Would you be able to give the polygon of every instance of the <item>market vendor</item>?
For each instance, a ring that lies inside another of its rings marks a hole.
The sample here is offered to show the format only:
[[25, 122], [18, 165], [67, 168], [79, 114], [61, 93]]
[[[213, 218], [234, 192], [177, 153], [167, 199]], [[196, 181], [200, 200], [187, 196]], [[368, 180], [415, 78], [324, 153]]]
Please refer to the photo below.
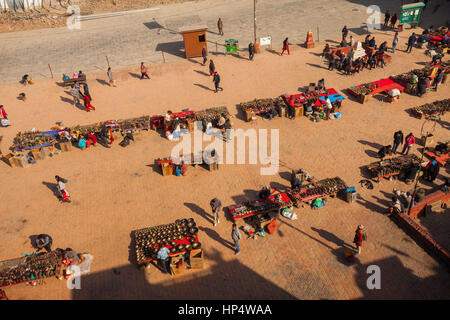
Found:
[[168, 267], [170, 250], [166, 247], [164, 246], [158, 251], [157, 256], [157, 258], [159, 261], [162, 268], [165, 273], [170, 273]]
[[317, 85], [316, 90], [326, 90], [325, 86], [325, 82], [323, 78], [319, 80]]
[[421, 77], [418, 82], [417, 90], [417, 94], [419, 97], [426, 93], [427, 89], [427, 83], [425, 78]]
[[392, 154], [391, 149], [392, 151], [392, 146], [390, 145], [386, 146], [383, 146], [378, 152], [378, 156], [382, 162], [386, 155], [390, 155]]
[[329, 120], [329, 116], [331, 111], [333, 107], [331, 102], [328, 96], [326, 96], [325, 99], [325, 106], [326, 120]]
[[267, 200], [268, 198], [271, 194], [270, 189], [268, 187], [264, 186], [260, 191], [258, 194], [259, 198], [263, 200]]
[[224, 124], [225, 124], [226, 120], [223, 116], [222, 114], [219, 119], [217, 124], [218, 128], [223, 128]]
[[37, 236], [35, 240], [34, 245], [37, 249], [36, 251], [38, 252], [43, 249], [44, 249], [48, 252], [51, 252], [52, 239], [51, 236], [50, 236], [46, 234], [41, 234]]
[[60, 266], [59, 265], [57, 269], [58, 273], [57, 278], [61, 280], [63, 279], [63, 274], [67, 276], [66, 272], [70, 265], [77, 265], [82, 262], [83, 262], [84, 258], [77, 253], [77, 252], [70, 248], [66, 248], [64, 251], [64, 256]]
[[433, 182], [436, 178], [439, 173], [439, 164], [434, 156], [430, 162], [426, 165], [424, 172], [424, 178], [426, 181]]

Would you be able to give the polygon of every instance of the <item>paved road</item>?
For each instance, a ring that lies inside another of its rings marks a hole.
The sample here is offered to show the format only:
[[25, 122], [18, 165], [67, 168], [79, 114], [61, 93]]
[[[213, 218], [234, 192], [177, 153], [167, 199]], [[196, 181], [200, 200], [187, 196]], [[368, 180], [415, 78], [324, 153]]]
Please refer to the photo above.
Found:
[[[224, 39], [234, 38], [239, 40], [242, 48], [246, 48], [249, 42], [253, 40], [253, 0], [206, 0], [165, 6], [156, 11], [111, 18], [87, 21], [83, 21], [80, 30], [71, 30], [67, 28], [49, 29], [0, 34], [0, 82], [17, 81], [24, 73], [31, 73], [35, 78], [51, 76], [47, 64], [51, 64], [55, 76], [59, 77], [63, 72], [104, 70], [106, 65], [106, 54], [114, 68], [136, 65], [141, 61], [156, 63], [163, 62], [161, 51], [165, 52], [165, 61], [183, 58], [183, 49], [182, 36], [176, 32], [180, 27], [202, 23], [207, 25], [210, 29], [207, 35], [209, 50], [216, 51], [215, 41], [219, 42], [218, 51], [224, 52]], [[387, 7], [393, 12], [398, 6], [394, 1], [382, 0], [361, 1], [357, 0], [258, 0], [257, 11], [258, 37], [271, 35], [275, 48], [279, 49], [285, 36], [289, 36], [290, 42], [301, 43], [305, 41], [306, 33], [310, 28], [314, 33], [314, 38], [317, 39], [317, 27], [320, 31], [320, 39], [339, 39], [340, 31], [345, 23], [357, 36], [367, 33], [364, 24], [369, 16], [366, 12], [366, 7], [369, 3], [379, 5], [383, 12]], [[440, 5], [434, 16], [447, 12], [444, 8], [449, 6], [449, 2], [435, 0], [433, 6]], [[223, 19], [225, 36], [221, 37], [217, 33], [217, 20], [220, 15]], [[432, 15], [433, 7], [425, 11], [425, 18]]]

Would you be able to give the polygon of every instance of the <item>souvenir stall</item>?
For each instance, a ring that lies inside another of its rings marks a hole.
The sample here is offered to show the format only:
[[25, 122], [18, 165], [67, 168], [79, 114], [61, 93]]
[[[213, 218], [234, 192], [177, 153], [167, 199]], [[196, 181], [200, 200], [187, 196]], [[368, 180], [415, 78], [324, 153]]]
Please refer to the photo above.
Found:
[[205, 151], [201, 151], [185, 155], [181, 155], [177, 157], [169, 157], [157, 159], [155, 162], [160, 169], [163, 176], [172, 175], [174, 174], [178, 176], [181, 175], [186, 175], [188, 170], [188, 166], [192, 166], [194, 167], [197, 165], [205, 164], [210, 171], [214, 171], [219, 170], [219, 161], [218, 154], [211, 152], [211, 157], [208, 158], [208, 161], [204, 161], [204, 157]]
[[332, 88], [324, 90], [315, 90], [293, 95], [283, 95], [281, 96], [286, 105], [294, 108], [295, 117], [301, 117], [304, 115], [312, 117], [315, 121], [319, 121], [325, 118], [325, 114], [324, 107], [327, 95], [330, 100], [333, 107], [330, 113], [330, 118], [341, 118], [342, 103], [345, 98]]
[[329, 178], [321, 180], [317, 182], [312, 181], [307, 184], [302, 184], [302, 189], [292, 189], [289, 191], [287, 193], [296, 207], [297, 207], [302, 203], [306, 203], [310, 204], [316, 199], [321, 198], [334, 197], [340, 192], [345, 191], [347, 187], [344, 181], [338, 177], [333, 178]]
[[213, 126], [213, 127], [217, 127], [217, 124], [221, 116], [225, 118], [225, 119], [230, 118], [232, 117], [227, 108], [223, 106], [219, 107], [211, 108], [205, 110], [197, 111], [195, 113], [197, 122], [198, 121], [204, 121], [211, 122]]
[[[347, 89], [349, 93], [357, 98], [359, 102], [363, 104], [369, 100], [369, 97], [372, 97], [377, 94], [383, 93], [387, 95], [390, 90], [396, 89], [400, 92], [403, 92], [405, 88], [393, 80], [389, 78], [383, 79], [373, 82], [356, 86], [353, 86]], [[395, 101], [393, 98], [389, 101]]]
[[435, 158], [438, 163], [442, 166], [445, 166], [450, 158], [450, 154], [449, 150], [450, 146], [450, 141], [446, 141], [445, 143], [438, 143], [432, 150], [425, 152], [425, 155], [431, 159]]
[[386, 178], [391, 179], [396, 176], [403, 174], [410, 175], [411, 172], [416, 172], [421, 165], [420, 160], [415, 154], [410, 154], [387, 159], [382, 161], [376, 162], [370, 164], [365, 167], [370, 174], [372, 179], [377, 182], [380, 182], [381, 178]]
[[[281, 211], [287, 209], [292, 209], [293, 204], [287, 193], [277, 191], [277, 189], [269, 188], [270, 193], [266, 199], [262, 199], [246, 201], [241, 204], [237, 204], [226, 207], [227, 212], [235, 223], [238, 223], [241, 219], [250, 226], [243, 227], [246, 233], [253, 236], [256, 234], [263, 236], [265, 235], [264, 228], [266, 227], [270, 234], [276, 231], [278, 224], [276, 218]], [[250, 227], [253, 227], [252, 232]]]
[[427, 104], [412, 108], [411, 111], [416, 117], [420, 118], [424, 117], [427, 119], [434, 119], [450, 111], [450, 99], [444, 99], [446, 100], [437, 101]]
[[267, 116], [271, 119], [273, 115], [278, 114], [278, 116], [281, 116], [283, 111], [282, 109], [285, 105], [280, 96], [276, 98], [262, 99], [255, 99], [255, 100], [243, 103], [240, 103], [240, 109], [244, 112], [246, 121], [256, 120], [256, 115], [259, 115], [263, 117]]
[[39, 131], [32, 131], [23, 133], [19, 132], [14, 139], [12, 147], [10, 149], [13, 151], [21, 151], [25, 150], [38, 149], [51, 146], [56, 142], [56, 136], [58, 133], [57, 129], [56, 130], [48, 131], [43, 132]]
[[415, 69], [403, 74], [391, 76], [390, 79], [391, 79], [405, 88], [405, 92], [409, 94], [416, 95], [417, 91], [418, 80], [420, 79], [427, 78], [434, 79], [439, 69], [443, 69], [443, 73], [444, 72], [448, 73], [449, 67], [448, 63], [443, 62], [433, 66], [431, 65], [427, 65], [421, 69]]
[[147, 266], [148, 264], [157, 262], [157, 257], [158, 251], [165, 246], [170, 252], [169, 256], [171, 260], [170, 262], [172, 275], [181, 274], [186, 268], [186, 263], [190, 265], [191, 269], [198, 268], [203, 268], [203, 253], [198, 235], [198, 229], [193, 218], [177, 220], [173, 223], [146, 228], [133, 231], [135, 240], [135, 252], [138, 266]]
[[178, 139], [181, 135], [181, 130], [185, 130], [190, 132], [194, 130], [194, 124], [196, 120], [195, 113], [187, 109], [180, 112], [172, 113], [174, 112], [169, 111], [166, 114], [162, 115], [151, 116], [150, 121], [150, 125], [151, 129], [163, 132], [164, 136], [171, 140]]
[[31, 282], [55, 276], [57, 275], [57, 271], [64, 258], [64, 251], [60, 249], [54, 251], [28, 255], [21, 257], [0, 262], [0, 287], [4, 287], [18, 284], [26, 282]]

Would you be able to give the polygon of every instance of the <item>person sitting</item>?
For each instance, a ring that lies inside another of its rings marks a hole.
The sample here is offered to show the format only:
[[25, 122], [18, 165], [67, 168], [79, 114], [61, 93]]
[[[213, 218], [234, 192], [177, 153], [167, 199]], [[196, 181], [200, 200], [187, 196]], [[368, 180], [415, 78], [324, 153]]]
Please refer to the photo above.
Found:
[[383, 161], [386, 155], [390, 155], [392, 154], [391, 149], [392, 151], [392, 146], [390, 145], [386, 146], [383, 146], [378, 152], [378, 157]]
[[369, 45], [370, 44], [370, 40], [369, 37], [370, 39], [370, 34], [368, 34], [365, 38], [364, 43], [365, 45]]
[[80, 70], [78, 74], [78, 78], [83, 78], [85, 76], [81, 70]]
[[273, 119], [273, 117], [278, 116], [278, 113], [275, 107], [271, 108], [270, 108], [267, 113], [267, 115], [270, 121], [271, 120]]
[[[134, 142], [134, 138], [131, 131], [128, 131], [125, 135], [124, 134], [122, 130], [122, 133], [120, 133], [125, 136], [124, 137], [123, 139], [119, 144], [120, 146], [125, 147], [129, 145], [131, 140], [132, 141]], [[181, 171], [181, 168], [180, 169]]]
[[420, 98], [424, 93], [425, 95], [427, 88], [427, 84], [425, 78], [421, 77], [418, 82], [417, 90], [417, 94]]
[[87, 145], [86, 146], [86, 141], [83, 136], [81, 136], [78, 142], [78, 147], [83, 150], [86, 149]]
[[77, 79], [78, 77], [78, 75], [75, 71], [73, 74], [73, 79]]
[[71, 79], [70, 78], [67, 74], [63, 74], [62, 79], [63, 81]]
[[27, 74], [26, 74], [22, 77], [22, 81], [21, 81], [23, 85], [32, 84], [34, 84], [34, 82], [33, 82], [31, 77]]
[[270, 189], [268, 187], [264, 186], [260, 192], [258, 194], [259, 198], [263, 200], [267, 200], [268, 198], [271, 194]]
[[323, 90], [321, 89], [325, 90], [326, 89], [325, 86], [325, 82], [323, 78], [319, 80], [317, 84], [316, 90]]
[[380, 46], [378, 50], [379, 50], [379, 51], [384, 53], [387, 49], [387, 41], [384, 41]]
[[371, 37], [373, 38], [369, 41], [369, 46], [375, 48], [376, 46], [375, 37]]
[[87, 136], [89, 142], [90, 140], [90, 144], [94, 145], [95, 146], [98, 141], [98, 140], [95, 134], [91, 132], [91, 134], [90, 132]]
[[302, 182], [300, 180], [296, 175], [292, 175], [290, 183], [291, 183], [291, 189], [298, 189], [300, 191], [302, 186]]
[[41, 234], [37, 236], [37, 237], [34, 244], [37, 250], [35, 251], [38, 252], [43, 249], [44, 249], [48, 252], [51, 252], [52, 239], [51, 236], [50, 236], [46, 234]]

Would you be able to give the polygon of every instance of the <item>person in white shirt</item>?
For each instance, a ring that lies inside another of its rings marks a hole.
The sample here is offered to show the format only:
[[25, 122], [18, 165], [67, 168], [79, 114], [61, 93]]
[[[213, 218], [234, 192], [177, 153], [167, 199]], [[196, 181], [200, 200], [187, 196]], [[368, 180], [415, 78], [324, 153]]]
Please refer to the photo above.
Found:
[[325, 106], [326, 120], [329, 120], [329, 116], [331, 111], [333, 107], [331, 102], [328, 96], [326, 96], [325, 101]]

